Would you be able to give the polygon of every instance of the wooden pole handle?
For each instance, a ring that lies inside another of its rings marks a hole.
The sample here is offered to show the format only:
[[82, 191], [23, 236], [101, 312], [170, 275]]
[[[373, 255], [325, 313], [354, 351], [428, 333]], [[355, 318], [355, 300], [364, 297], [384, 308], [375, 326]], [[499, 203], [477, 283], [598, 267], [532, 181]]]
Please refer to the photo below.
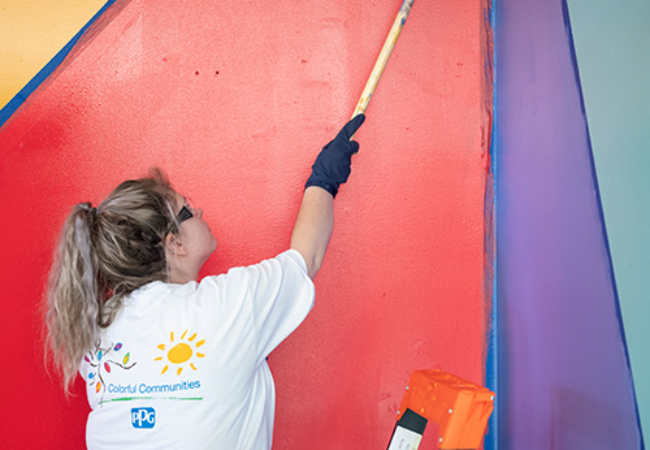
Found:
[[357, 105], [352, 116], [353, 117], [359, 114], [364, 113], [376, 88], [380, 78], [391, 54], [414, 2], [414, 0], [403, 0], [401, 7], [391, 28], [378, 57]]

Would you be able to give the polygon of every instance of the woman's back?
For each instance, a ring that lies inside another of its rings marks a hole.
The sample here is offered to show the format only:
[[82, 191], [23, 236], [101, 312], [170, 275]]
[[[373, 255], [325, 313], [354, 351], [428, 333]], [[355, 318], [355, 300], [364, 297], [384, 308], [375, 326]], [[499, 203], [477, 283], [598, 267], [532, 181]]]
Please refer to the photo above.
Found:
[[88, 448], [215, 448], [246, 449], [271, 448], [275, 399], [273, 381], [265, 357], [303, 321], [313, 305], [313, 288], [300, 254], [290, 250], [275, 258], [250, 267], [233, 269], [227, 274], [181, 285], [159, 282], [150, 283], [126, 298], [122, 309], [111, 326], [104, 331], [100, 346], [84, 358], [80, 369], [87, 385], [88, 398], [92, 408], [87, 427]]

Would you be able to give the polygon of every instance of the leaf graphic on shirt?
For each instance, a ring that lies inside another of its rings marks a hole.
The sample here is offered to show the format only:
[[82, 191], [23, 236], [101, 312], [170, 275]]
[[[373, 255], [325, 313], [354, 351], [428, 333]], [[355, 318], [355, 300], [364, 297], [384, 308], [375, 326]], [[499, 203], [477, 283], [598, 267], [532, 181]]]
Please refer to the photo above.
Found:
[[111, 377], [115, 367], [124, 370], [130, 369], [136, 365], [136, 362], [130, 362], [131, 358], [130, 352], [123, 357], [120, 354], [123, 347], [123, 343], [118, 343], [105, 346], [100, 345], [96, 347], [94, 352], [90, 352], [83, 357], [83, 361], [88, 367], [87, 382], [89, 387], [92, 387], [97, 394], [101, 393], [101, 402], [106, 391], [107, 382], [104, 380]]

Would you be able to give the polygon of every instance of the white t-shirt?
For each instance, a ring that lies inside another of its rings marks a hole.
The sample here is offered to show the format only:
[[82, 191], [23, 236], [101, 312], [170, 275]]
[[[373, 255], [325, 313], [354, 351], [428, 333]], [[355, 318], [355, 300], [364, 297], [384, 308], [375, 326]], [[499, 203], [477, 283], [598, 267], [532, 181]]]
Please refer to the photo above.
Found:
[[154, 282], [139, 289], [126, 298], [122, 309], [112, 324], [104, 332], [100, 346], [84, 358], [79, 371], [86, 382], [88, 399], [92, 409], [87, 422], [86, 440], [89, 449], [267, 449], [271, 448], [275, 402], [274, 384], [266, 359], [270, 352], [298, 327], [313, 307], [314, 286], [307, 274], [306, 264], [298, 251], [290, 250], [254, 266], [235, 268], [223, 275], [206, 277], [199, 283], [193, 282], [183, 285]]

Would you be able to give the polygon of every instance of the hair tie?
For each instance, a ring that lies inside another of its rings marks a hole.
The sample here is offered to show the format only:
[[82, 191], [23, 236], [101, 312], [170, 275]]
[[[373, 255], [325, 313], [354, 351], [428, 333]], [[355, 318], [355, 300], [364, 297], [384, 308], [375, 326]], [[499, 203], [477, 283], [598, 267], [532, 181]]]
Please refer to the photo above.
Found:
[[78, 206], [82, 209], [86, 211], [88, 216], [90, 219], [90, 223], [91, 225], [95, 222], [96, 218], [97, 208], [93, 207], [92, 207], [90, 202], [86, 202], [84, 203], [80, 203]]

